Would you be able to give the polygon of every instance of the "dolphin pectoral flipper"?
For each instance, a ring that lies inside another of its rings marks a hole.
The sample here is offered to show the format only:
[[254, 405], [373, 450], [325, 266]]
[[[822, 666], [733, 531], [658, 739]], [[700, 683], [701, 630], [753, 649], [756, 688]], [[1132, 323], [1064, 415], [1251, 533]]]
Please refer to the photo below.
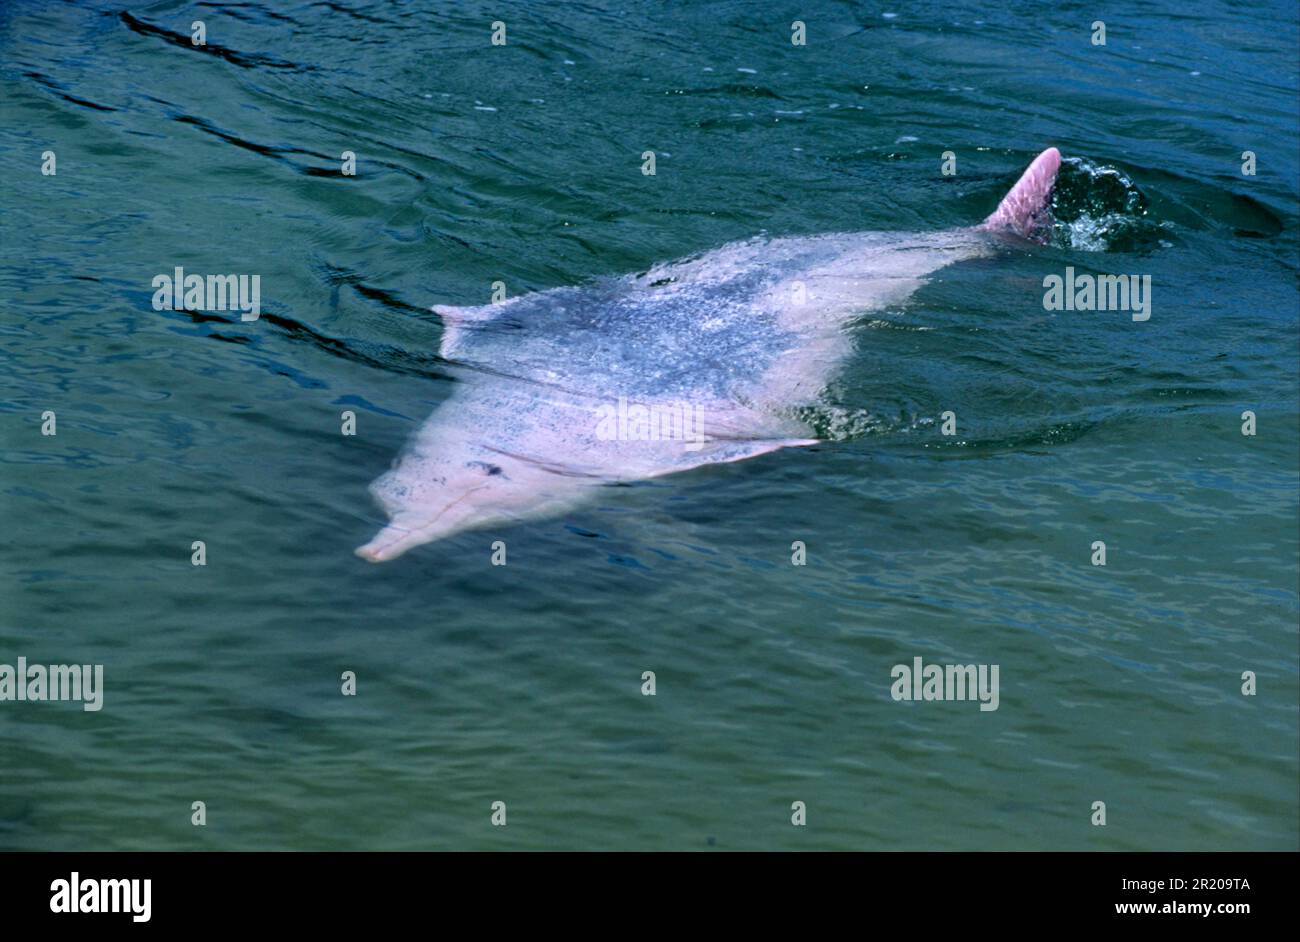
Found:
[[[732, 463], [756, 457], [790, 447], [800, 447], [821, 444], [823, 440], [812, 438], [791, 438], [787, 439], [772, 439], [717, 443], [712, 444], [709, 448], [701, 453], [701, 457], [696, 467], [709, 464]], [[672, 473], [670, 470], [662, 473]]]
[[[650, 447], [650, 452], [662, 452], [637, 472], [639, 477], [651, 478], [713, 464], [732, 463], [767, 454], [786, 448], [808, 446], [823, 443], [806, 423], [747, 406], [721, 408], [719, 404], [713, 404], [695, 413], [698, 436]], [[671, 457], [662, 454], [665, 445]]]
[[1060, 152], [1054, 147], [1049, 147], [1038, 155], [1003, 199], [993, 214], [986, 218], [980, 228], [987, 230], [1007, 230], [1027, 238], [1039, 238], [1052, 224], [1050, 209], [1051, 197], [1061, 162]]

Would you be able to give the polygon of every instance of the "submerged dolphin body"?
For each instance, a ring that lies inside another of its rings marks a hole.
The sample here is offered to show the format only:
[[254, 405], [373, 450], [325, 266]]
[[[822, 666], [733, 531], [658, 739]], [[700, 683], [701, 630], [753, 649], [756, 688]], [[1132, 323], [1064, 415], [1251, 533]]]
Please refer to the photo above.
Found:
[[391, 522], [355, 552], [374, 563], [391, 559], [414, 547], [466, 530], [561, 513], [585, 500], [602, 484], [647, 479], [712, 463], [730, 462], [817, 440], [790, 410], [814, 402], [851, 349], [845, 327], [856, 315], [902, 302], [933, 272], [955, 261], [991, 254], [996, 231], [1034, 238], [1049, 221], [1048, 207], [1061, 156], [1051, 147], [1037, 157], [998, 207], [979, 227], [924, 234], [873, 232], [745, 241], [638, 275], [601, 280], [587, 286], [549, 290], [478, 308], [435, 307], [444, 322], [441, 355], [464, 371], [463, 380], [420, 428], [392, 469], [370, 486]]

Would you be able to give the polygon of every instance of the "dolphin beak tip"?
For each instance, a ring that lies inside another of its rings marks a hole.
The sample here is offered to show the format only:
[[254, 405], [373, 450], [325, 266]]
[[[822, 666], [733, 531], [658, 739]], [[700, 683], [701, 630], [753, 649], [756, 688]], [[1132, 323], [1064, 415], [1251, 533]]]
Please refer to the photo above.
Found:
[[382, 548], [376, 547], [373, 541], [372, 542], [356, 548], [355, 553], [360, 558], [372, 563], [377, 563], [382, 562], [389, 558], [383, 551]]

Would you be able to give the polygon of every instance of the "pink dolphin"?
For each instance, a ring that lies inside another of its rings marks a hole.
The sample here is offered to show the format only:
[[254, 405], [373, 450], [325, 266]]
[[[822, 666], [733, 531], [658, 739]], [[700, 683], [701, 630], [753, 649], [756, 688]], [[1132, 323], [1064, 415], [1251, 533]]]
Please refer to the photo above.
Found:
[[478, 308], [434, 307], [445, 323], [440, 353], [461, 371], [463, 380], [415, 433], [404, 453], [370, 488], [390, 522], [355, 552], [371, 562], [388, 561], [414, 547], [464, 531], [566, 512], [604, 484], [647, 479], [708, 464], [735, 461], [818, 440], [795, 410], [815, 401], [852, 350], [845, 326], [861, 313], [901, 303], [933, 272], [953, 262], [993, 253], [998, 231], [1035, 239], [1050, 227], [1050, 198], [1062, 158], [1054, 147], [1037, 157], [993, 213], [977, 227], [930, 233], [871, 232], [745, 241], [635, 275], [545, 291]]

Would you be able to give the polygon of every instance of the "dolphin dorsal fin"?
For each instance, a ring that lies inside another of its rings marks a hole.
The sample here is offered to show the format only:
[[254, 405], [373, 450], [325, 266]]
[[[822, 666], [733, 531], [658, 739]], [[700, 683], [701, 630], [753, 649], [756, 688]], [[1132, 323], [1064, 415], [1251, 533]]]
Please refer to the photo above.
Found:
[[1049, 147], [1036, 157], [998, 206], [997, 210], [983, 222], [981, 229], [1010, 231], [1027, 238], [1038, 237], [1045, 228], [1051, 227], [1050, 204], [1051, 196], [1061, 162], [1060, 152], [1054, 147]]

